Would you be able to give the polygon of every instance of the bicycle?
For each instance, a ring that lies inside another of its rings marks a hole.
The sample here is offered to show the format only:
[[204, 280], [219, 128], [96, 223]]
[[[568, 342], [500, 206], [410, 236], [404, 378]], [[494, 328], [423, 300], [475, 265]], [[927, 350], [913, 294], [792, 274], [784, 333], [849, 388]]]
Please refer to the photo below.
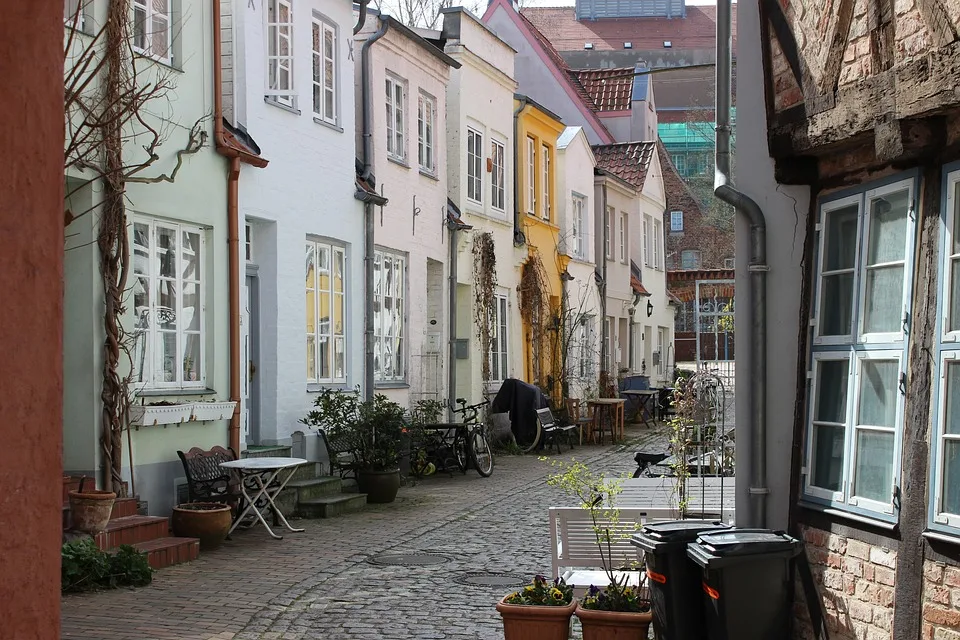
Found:
[[[457, 429], [457, 438], [465, 437], [465, 451], [474, 469], [483, 477], [488, 477], [492, 474], [494, 465], [493, 454], [486, 433], [486, 424], [479, 419], [480, 410], [488, 405], [487, 401], [468, 406], [464, 398], [457, 398], [456, 402], [460, 405], [460, 409], [453, 409], [453, 413], [462, 415], [462, 429]], [[456, 445], [453, 450], [458, 451]]]
[[493, 469], [493, 454], [486, 435], [485, 425], [479, 420], [480, 410], [488, 404], [485, 402], [467, 406], [465, 399], [457, 398], [460, 409], [453, 409], [453, 413], [462, 415], [462, 421], [458, 423], [420, 424], [412, 429], [414, 441], [412, 448], [411, 473], [418, 478], [432, 474], [433, 470], [446, 472], [452, 475], [452, 469], [456, 468], [462, 473], [466, 473], [468, 466], [473, 466], [482, 477], [490, 477]]

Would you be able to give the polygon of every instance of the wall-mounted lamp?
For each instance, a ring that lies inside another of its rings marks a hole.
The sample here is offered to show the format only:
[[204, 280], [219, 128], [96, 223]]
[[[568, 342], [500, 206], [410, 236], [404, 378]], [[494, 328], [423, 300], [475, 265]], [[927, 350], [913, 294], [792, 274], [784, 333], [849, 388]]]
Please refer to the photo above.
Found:
[[654, 308], [651, 302], [648, 300], [646, 309], [647, 311], [647, 317], [651, 317], [653, 312]]

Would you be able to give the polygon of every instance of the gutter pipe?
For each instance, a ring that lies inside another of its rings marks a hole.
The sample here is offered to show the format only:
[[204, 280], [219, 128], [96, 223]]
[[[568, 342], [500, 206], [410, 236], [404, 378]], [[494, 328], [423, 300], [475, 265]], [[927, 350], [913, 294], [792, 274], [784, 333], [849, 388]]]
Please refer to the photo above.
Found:
[[[364, 300], [364, 398], [372, 401], [374, 394], [374, 308], [372, 295], [374, 282], [374, 203], [366, 202], [364, 206], [364, 286], [366, 294]], [[363, 168], [362, 179], [367, 180], [371, 179], [373, 162], [372, 123], [372, 66], [370, 50], [373, 44], [385, 35], [389, 27], [389, 21], [379, 18], [379, 29], [365, 40], [361, 48], [361, 87]], [[361, 5], [361, 18], [365, 17], [365, 1]], [[355, 34], [362, 26], [362, 21], [355, 28]]]
[[[600, 369], [605, 372], [607, 359], [606, 346], [609, 339], [612, 343], [612, 336], [607, 336], [607, 261], [606, 248], [608, 239], [607, 234], [606, 214], [608, 197], [606, 179], [601, 182], [601, 195], [600, 202], [601, 216], [600, 221], [602, 232], [602, 237], [600, 251], [603, 260], [601, 270], [601, 328]], [[606, 371], [608, 378], [605, 382], [609, 383], [609, 371]]]
[[236, 403], [228, 426], [229, 446], [239, 454], [240, 442], [241, 371], [246, 369], [241, 365], [240, 290], [239, 258], [240, 252], [238, 186], [241, 162], [260, 168], [267, 167], [268, 161], [257, 155], [239, 149], [227, 141], [224, 130], [222, 102], [222, 79], [221, 58], [222, 52], [220, 4], [219, 0], [213, 0], [212, 5], [213, 56], [214, 136], [216, 151], [230, 161], [227, 184], [227, 212], [229, 289], [229, 399]]
[[717, 4], [716, 103], [715, 196], [732, 206], [749, 222], [750, 236], [750, 256], [748, 269], [750, 280], [750, 324], [752, 343], [748, 374], [743, 378], [756, 382], [752, 389], [747, 428], [751, 449], [748, 473], [750, 506], [746, 526], [766, 528], [766, 499], [769, 492], [766, 475], [767, 421], [767, 315], [766, 276], [769, 269], [767, 262], [766, 224], [764, 214], [757, 202], [734, 187], [731, 175], [731, 135], [732, 49], [731, 44], [732, 0], [719, 0]]
[[513, 187], [515, 204], [514, 209], [514, 246], [520, 246], [524, 244], [526, 240], [520, 226], [520, 205], [519, 182], [519, 151], [520, 141], [518, 140], [519, 126], [518, 119], [520, 114], [528, 104], [529, 100], [527, 96], [522, 96], [518, 98], [519, 104], [514, 110], [513, 115], [513, 136], [514, 140], [513, 151]]

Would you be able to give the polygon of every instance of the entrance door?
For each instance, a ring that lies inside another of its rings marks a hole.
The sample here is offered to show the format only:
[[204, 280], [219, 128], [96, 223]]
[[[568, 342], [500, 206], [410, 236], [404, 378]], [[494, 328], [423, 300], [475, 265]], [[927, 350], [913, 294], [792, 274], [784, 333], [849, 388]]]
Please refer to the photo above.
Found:
[[246, 295], [244, 315], [246, 322], [246, 329], [244, 336], [245, 370], [243, 391], [245, 412], [246, 438], [247, 445], [260, 445], [260, 377], [258, 373], [259, 361], [259, 278], [254, 275], [246, 275]]

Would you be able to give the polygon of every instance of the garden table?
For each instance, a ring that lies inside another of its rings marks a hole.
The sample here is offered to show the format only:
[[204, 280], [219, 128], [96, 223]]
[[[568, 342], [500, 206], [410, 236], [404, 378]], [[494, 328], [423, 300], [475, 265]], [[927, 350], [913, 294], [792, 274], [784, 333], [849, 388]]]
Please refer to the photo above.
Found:
[[636, 411], [634, 415], [634, 422], [637, 415], [649, 429], [652, 426], [647, 418], [648, 415], [652, 417], [655, 425], [657, 418], [657, 407], [659, 399], [660, 390], [656, 389], [646, 389], [644, 390], [625, 390], [620, 392], [620, 396], [624, 396], [628, 399], [635, 401]]
[[603, 444], [603, 414], [606, 412], [611, 423], [611, 438], [612, 442], [616, 442], [618, 434], [621, 440], [624, 435], [624, 428], [625, 400], [614, 398], [600, 398], [586, 401], [592, 412], [593, 431], [596, 433], [599, 428], [600, 444]]
[[[228, 533], [230, 535], [251, 510], [270, 535], [277, 540], [283, 537], [273, 532], [264, 517], [262, 510], [268, 508], [272, 509], [275, 516], [291, 532], [304, 532], [302, 528], [298, 529], [291, 526], [273, 500], [291, 479], [299, 466], [309, 463], [306, 459], [287, 457], [254, 457], [220, 463], [221, 467], [236, 471], [240, 476], [240, 489], [247, 506], [237, 517]], [[262, 508], [258, 508], [257, 501], [266, 501]]]

